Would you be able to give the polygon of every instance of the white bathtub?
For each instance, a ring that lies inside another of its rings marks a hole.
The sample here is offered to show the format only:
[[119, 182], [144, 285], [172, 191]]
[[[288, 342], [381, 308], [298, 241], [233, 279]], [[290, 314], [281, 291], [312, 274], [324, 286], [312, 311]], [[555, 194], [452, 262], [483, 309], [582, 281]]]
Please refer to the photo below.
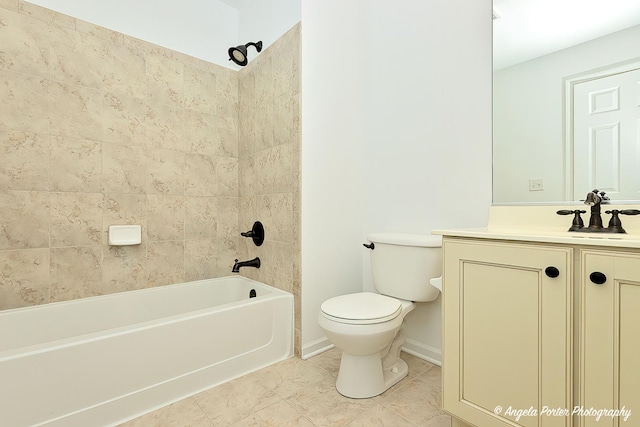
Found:
[[[114, 425], [203, 390], [290, 357], [293, 345], [293, 295], [240, 276], [227, 277], [18, 309], [0, 311], [0, 426], [99, 426]], [[257, 297], [249, 299], [250, 289], [256, 289]]]

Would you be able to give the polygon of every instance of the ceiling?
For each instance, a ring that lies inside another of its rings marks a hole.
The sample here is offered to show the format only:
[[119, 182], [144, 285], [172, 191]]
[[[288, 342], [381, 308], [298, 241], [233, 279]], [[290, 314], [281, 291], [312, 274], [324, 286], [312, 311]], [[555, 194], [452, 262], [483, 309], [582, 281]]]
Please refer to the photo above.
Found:
[[500, 69], [512, 65], [624, 29], [640, 24], [640, 0], [493, 0], [494, 10], [500, 17], [493, 21], [494, 41], [494, 69]]
[[[494, 47], [494, 69], [498, 70], [530, 59], [573, 46], [614, 32], [640, 24], [640, 0], [493, 0], [494, 10], [500, 17], [493, 21]], [[250, 0], [219, 0], [235, 9], [242, 9]]]

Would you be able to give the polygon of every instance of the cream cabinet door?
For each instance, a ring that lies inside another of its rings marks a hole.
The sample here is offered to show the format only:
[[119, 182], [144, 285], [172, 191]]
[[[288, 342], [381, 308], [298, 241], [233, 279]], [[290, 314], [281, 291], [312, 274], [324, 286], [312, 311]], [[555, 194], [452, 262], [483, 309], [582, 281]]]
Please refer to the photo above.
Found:
[[[640, 254], [618, 252], [614, 254], [606, 251], [581, 251], [581, 335], [580, 358], [580, 408], [585, 411], [579, 419], [579, 427], [606, 426], [640, 426]], [[606, 413], [601, 412], [600, 420], [597, 411], [619, 411]], [[593, 408], [594, 412], [588, 413]]]
[[443, 408], [455, 416], [478, 427], [508, 426], [567, 427], [571, 425], [571, 416], [565, 413], [571, 406], [571, 356], [572, 249], [557, 247], [445, 238], [443, 245], [444, 256], [443, 287]]

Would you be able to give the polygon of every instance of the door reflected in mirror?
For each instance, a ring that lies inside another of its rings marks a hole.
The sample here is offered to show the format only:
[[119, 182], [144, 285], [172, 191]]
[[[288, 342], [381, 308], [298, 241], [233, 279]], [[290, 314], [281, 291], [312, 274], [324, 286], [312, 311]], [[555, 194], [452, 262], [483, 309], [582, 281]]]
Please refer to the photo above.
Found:
[[587, 192], [596, 188], [603, 190], [615, 201], [640, 199], [640, 77], [640, 11], [640, 2], [633, 0], [588, 1], [576, 0], [494, 0], [494, 95], [493, 202], [500, 204], [525, 203], [556, 203], [583, 199]]

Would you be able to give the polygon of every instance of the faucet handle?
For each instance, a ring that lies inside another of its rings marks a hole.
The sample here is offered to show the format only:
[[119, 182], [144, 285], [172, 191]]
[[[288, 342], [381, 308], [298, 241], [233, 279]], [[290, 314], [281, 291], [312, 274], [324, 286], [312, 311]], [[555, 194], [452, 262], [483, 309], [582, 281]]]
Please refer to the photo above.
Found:
[[611, 214], [615, 216], [619, 214], [626, 215], [638, 215], [640, 214], [640, 210], [634, 209], [620, 210], [614, 209], [612, 210], [608, 210], [604, 212], [607, 214]]
[[575, 210], [558, 210], [556, 213], [559, 215], [566, 215], [575, 214], [573, 219], [572, 224], [568, 231], [576, 231], [584, 227], [584, 223], [580, 215], [587, 212], [584, 210], [577, 209]]
[[626, 215], [636, 215], [640, 214], [640, 210], [635, 209], [621, 210], [614, 209], [605, 211], [606, 214], [611, 214], [612, 216], [609, 222], [608, 228], [611, 232], [620, 233], [626, 233], [619, 218], [619, 214]]
[[577, 210], [558, 210], [556, 213], [559, 215], [567, 215], [579, 213], [586, 213], [586, 211], [585, 210], [581, 210], [575, 209]]
[[[608, 231], [616, 233], [626, 233], [619, 218], [619, 214], [623, 212], [614, 208], [613, 210], [608, 210], [604, 212], [607, 214], [611, 214], [611, 218], [608, 225]], [[637, 212], [640, 213], [640, 211]]]

